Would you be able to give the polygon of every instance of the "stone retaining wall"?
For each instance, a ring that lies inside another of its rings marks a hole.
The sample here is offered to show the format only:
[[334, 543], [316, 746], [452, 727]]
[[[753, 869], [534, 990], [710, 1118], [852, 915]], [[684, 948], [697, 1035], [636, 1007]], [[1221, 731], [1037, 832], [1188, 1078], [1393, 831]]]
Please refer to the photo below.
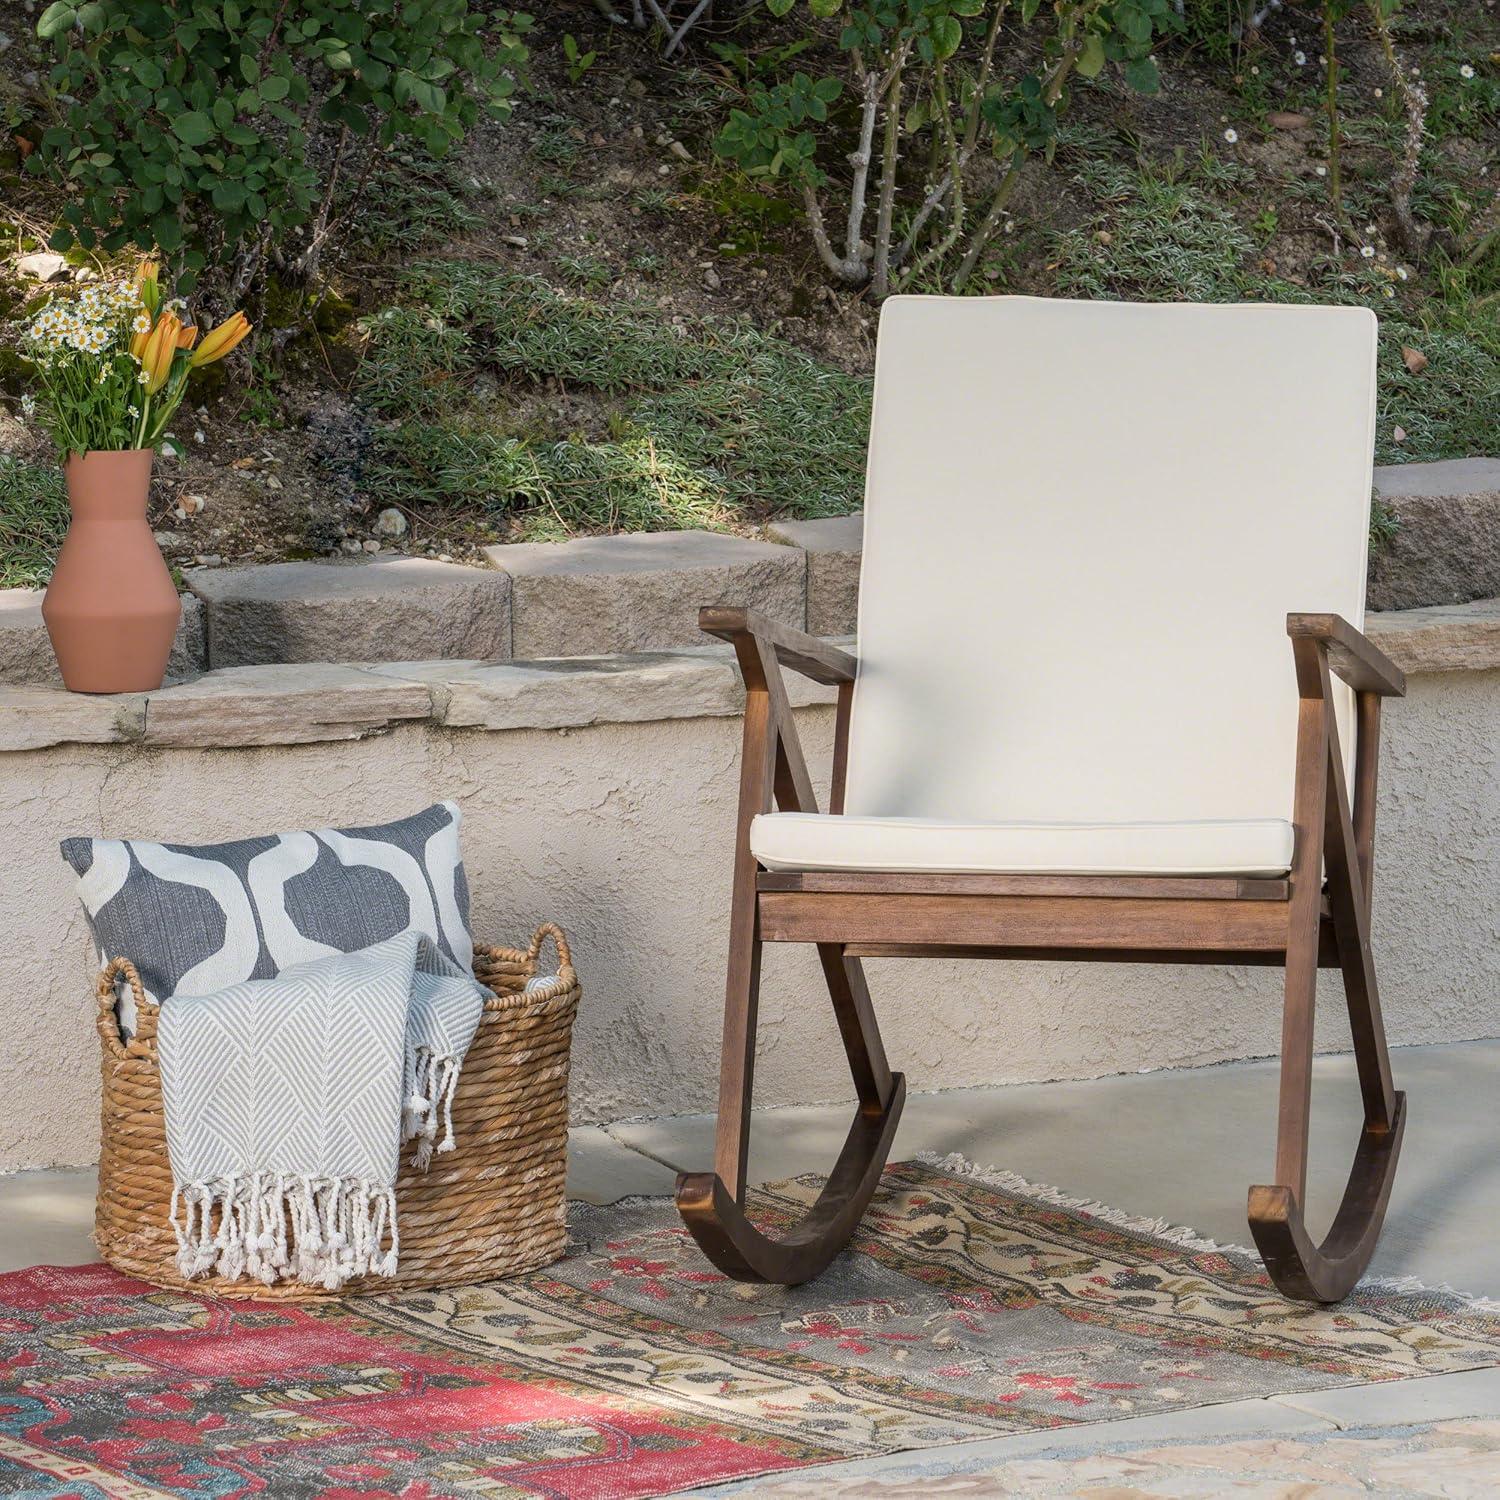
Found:
[[[769, 525], [765, 541], [693, 531], [574, 538], [568, 542], [488, 547], [484, 567], [388, 554], [372, 559], [193, 569], [188, 575], [184, 623], [169, 675], [175, 679], [206, 668], [279, 663], [455, 659], [503, 660], [625, 652], [695, 643], [697, 606], [705, 601], [747, 606], [823, 636], [855, 630], [863, 519], [856, 515]], [[1389, 611], [1500, 595], [1500, 459], [1469, 459], [1375, 470], [1376, 487], [1396, 529], [1370, 559], [1369, 608]], [[41, 620], [39, 591], [0, 591], [0, 682], [55, 683], [56, 671]]]
[[[96, 1151], [97, 1069], [88, 935], [56, 843], [71, 833], [144, 835], [198, 842], [302, 826], [377, 822], [451, 795], [465, 807], [464, 844], [479, 936], [514, 942], [542, 918], [560, 921], [573, 936], [585, 990], [575, 1053], [573, 1107], [580, 1122], [709, 1108], [714, 1096], [742, 694], [728, 651], [709, 647], [557, 662], [236, 667], [155, 693], [100, 700], [35, 686], [0, 688], [0, 841], [8, 855], [0, 918], [7, 939], [1, 987], [0, 1169], [91, 1162]], [[1500, 950], [1494, 935], [1500, 882], [1500, 601], [1372, 618], [1371, 631], [1412, 675], [1409, 696], [1387, 713], [1375, 922], [1387, 1017], [1398, 1042], [1500, 1035]], [[918, 1088], [1071, 1077], [1267, 1054], [1278, 1044], [1278, 974], [1269, 970], [881, 961], [869, 968], [892, 1059]], [[759, 1103], [833, 1100], [850, 1092], [812, 954], [773, 947], [766, 956]], [[826, 770], [833, 721], [826, 690], [793, 677], [796, 711], [811, 764]], [[1345, 1046], [1336, 978], [1327, 979], [1325, 1045]]]

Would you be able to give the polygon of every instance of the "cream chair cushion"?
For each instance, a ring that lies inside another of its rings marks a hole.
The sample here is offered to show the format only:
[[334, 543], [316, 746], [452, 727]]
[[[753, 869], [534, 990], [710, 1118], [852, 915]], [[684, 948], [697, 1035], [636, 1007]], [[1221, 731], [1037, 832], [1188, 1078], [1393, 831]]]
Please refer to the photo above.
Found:
[[750, 830], [751, 850], [767, 869], [944, 873], [1016, 873], [1160, 875], [1221, 874], [1274, 877], [1288, 872], [1293, 852], [1293, 826], [1285, 820], [1202, 821], [1173, 823], [971, 824], [922, 819], [785, 814], [755, 817]]
[[[889, 868], [898, 851], [918, 868], [1154, 870], [1287, 868], [1298, 700], [1285, 614], [1328, 610], [1362, 625], [1371, 481], [1376, 319], [1362, 307], [1087, 303], [1051, 299], [893, 297], [882, 310], [867, 483], [859, 626], [859, 672], [853, 700], [844, 829], [799, 830], [776, 815], [758, 820], [756, 854], [801, 868], [843, 855], [856, 868]], [[1353, 757], [1352, 696], [1340, 687], [1338, 709], [1345, 756]], [[919, 819], [917, 826], [881, 828], [882, 819]], [[950, 838], [958, 854], [924, 851]]]

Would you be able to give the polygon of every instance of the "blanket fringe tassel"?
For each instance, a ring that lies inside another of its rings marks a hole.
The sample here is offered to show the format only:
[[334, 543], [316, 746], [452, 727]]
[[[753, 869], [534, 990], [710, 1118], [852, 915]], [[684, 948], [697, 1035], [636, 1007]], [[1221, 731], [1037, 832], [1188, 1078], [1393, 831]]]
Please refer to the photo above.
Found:
[[359, 1179], [327, 1179], [287, 1173], [261, 1172], [185, 1185], [173, 1191], [170, 1217], [178, 1241], [177, 1270], [189, 1281], [215, 1273], [231, 1281], [247, 1275], [267, 1285], [292, 1278], [336, 1292], [349, 1278], [366, 1275], [395, 1276], [399, 1249], [394, 1188]]
[[[462, 1058], [436, 1055], [426, 1046], [408, 1049], [403, 1092], [402, 1142], [416, 1139], [417, 1145], [412, 1160], [419, 1169], [426, 1170], [435, 1149], [439, 1154], [453, 1151], [455, 1146], [452, 1118], [452, 1105], [462, 1066]], [[442, 1141], [436, 1141], [441, 1128]]]

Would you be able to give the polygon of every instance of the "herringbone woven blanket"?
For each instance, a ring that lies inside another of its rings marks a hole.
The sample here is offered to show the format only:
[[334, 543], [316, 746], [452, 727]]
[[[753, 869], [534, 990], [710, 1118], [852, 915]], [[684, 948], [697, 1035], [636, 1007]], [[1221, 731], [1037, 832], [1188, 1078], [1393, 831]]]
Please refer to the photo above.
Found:
[[208, 996], [173, 996], [160, 1009], [158, 1040], [168, 1151], [174, 1179], [173, 1222], [179, 1242], [178, 1269], [185, 1276], [255, 1277], [268, 1284], [290, 1276], [335, 1290], [353, 1275], [396, 1273], [399, 1249], [395, 1186], [401, 1142], [415, 1138], [417, 1164], [425, 1165], [433, 1149], [452, 1150], [451, 1099], [483, 1006], [484, 990], [416, 932], [405, 932], [371, 947], [291, 966], [275, 978], [246, 981]]

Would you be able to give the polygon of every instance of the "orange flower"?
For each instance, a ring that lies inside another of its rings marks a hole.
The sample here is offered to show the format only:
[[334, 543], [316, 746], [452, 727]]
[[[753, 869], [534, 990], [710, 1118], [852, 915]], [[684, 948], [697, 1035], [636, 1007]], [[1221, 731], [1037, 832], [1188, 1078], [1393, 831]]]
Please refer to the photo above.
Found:
[[196, 341], [198, 332], [196, 325], [183, 325], [179, 332], [176, 346], [181, 349], [191, 349]]
[[[131, 354], [139, 361], [143, 360], [145, 352], [155, 326], [152, 322], [149, 313], [137, 314], [137, 324], [138, 330], [133, 335], [129, 346]], [[144, 327], [139, 326], [144, 321]]]
[[134, 281], [140, 289], [142, 302], [149, 314], [154, 317], [160, 304], [161, 296], [159, 281], [159, 263], [153, 256], [141, 260], [138, 265]]
[[178, 346], [178, 338], [183, 326], [178, 318], [169, 311], [165, 311], [158, 320], [147, 340], [141, 360], [147, 394], [152, 396], [166, 384]]
[[191, 359], [192, 366], [196, 368], [213, 362], [228, 354], [250, 333], [252, 326], [242, 312], [237, 312], [209, 332], [192, 352]]

